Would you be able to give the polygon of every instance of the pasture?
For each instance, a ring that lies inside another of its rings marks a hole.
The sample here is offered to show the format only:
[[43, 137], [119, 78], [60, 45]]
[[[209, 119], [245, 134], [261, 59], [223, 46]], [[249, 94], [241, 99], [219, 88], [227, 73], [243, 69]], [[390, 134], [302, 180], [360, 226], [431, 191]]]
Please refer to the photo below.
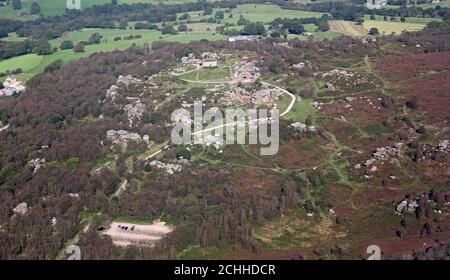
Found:
[[[23, 19], [24, 20], [37, 18], [37, 16], [27, 15], [21, 15], [24, 14], [29, 14], [31, 5], [33, 2], [37, 2], [40, 5], [41, 11], [45, 16], [52, 16], [61, 15], [65, 13], [66, 5], [66, 0], [21, 0], [22, 4], [22, 9], [17, 10], [12, 9], [11, 5], [7, 7], [0, 7], [0, 17], [13, 18]], [[166, 4], [171, 4], [191, 2], [195, 2], [197, 0], [118, 0], [118, 4], [127, 4], [144, 3], [157, 4], [161, 3]], [[81, 0], [81, 10], [95, 5], [101, 5], [106, 4], [112, 2], [109, 0]]]
[[343, 34], [349, 36], [363, 36], [367, 34], [366, 30], [364, 30], [363, 26], [359, 25], [358, 25], [354, 22], [349, 21], [337, 20], [333, 20], [329, 21], [330, 30], [331, 31]]
[[[255, 22], [259, 22], [268, 23], [272, 21], [276, 18], [297, 18], [320, 17], [324, 14], [322, 13], [305, 11], [297, 10], [293, 10], [281, 9], [279, 6], [271, 4], [244, 4], [242, 5], [238, 5], [236, 9], [214, 9], [213, 14], [211, 15], [203, 15], [202, 11], [196, 11], [187, 13], [191, 16], [191, 20], [196, 20], [207, 19], [214, 16], [217, 11], [224, 11], [224, 18], [220, 23], [225, 23], [236, 24], [240, 16], [242, 16], [248, 20]], [[178, 17], [179, 17], [185, 13], [177, 13]]]
[[[211, 41], [224, 39], [225, 37], [219, 34], [203, 33], [181, 33], [174, 35], [161, 35], [161, 32], [156, 30], [127, 30], [105, 29], [84, 29], [68, 33], [63, 40], [73, 40], [74, 43], [87, 40], [91, 34], [97, 32], [104, 36], [100, 44], [85, 46], [85, 52], [81, 53], [76, 53], [72, 50], [59, 50], [51, 55], [39, 56], [34, 54], [24, 55], [8, 59], [0, 62], [0, 73], [9, 70], [13, 70], [19, 67], [23, 69], [24, 74], [18, 75], [19, 79], [26, 80], [33, 76], [43, 72], [48, 65], [56, 60], [60, 59], [65, 63], [87, 57], [96, 52], [106, 52], [118, 49], [125, 49], [134, 44], [141, 46], [145, 43], [150, 43], [161, 40], [184, 43], [206, 39]], [[142, 38], [130, 40], [113, 41], [114, 37], [118, 36], [133, 35], [141, 34]], [[49, 41], [53, 47], [59, 47], [61, 40], [56, 39]]]
[[370, 30], [372, 28], [377, 28], [382, 35], [400, 34], [403, 31], [415, 31], [423, 29], [425, 26], [425, 24], [418, 23], [400, 22], [385, 21], [373, 20], [365, 20], [363, 25], [366, 30]]

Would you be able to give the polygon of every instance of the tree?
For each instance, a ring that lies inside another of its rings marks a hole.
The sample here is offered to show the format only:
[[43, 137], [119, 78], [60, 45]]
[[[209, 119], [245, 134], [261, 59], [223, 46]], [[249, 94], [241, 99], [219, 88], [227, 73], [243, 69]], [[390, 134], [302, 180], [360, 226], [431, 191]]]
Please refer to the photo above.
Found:
[[404, 16], [403, 15], [400, 19], [401, 22], [405, 22], [406, 20]]
[[379, 35], [379, 31], [376, 27], [372, 27], [369, 31], [369, 34], [372, 35]]
[[224, 12], [222, 11], [217, 11], [215, 14], [214, 18], [217, 19], [224, 19]]
[[178, 147], [176, 151], [176, 156], [177, 158], [181, 158], [189, 160], [191, 159], [191, 152], [187, 149], [184, 147]]
[[191, 16], [187, 13], [185, 13], [179, 17], [179, 20], [187, 20], [191, 18]]
[[113, 5], [117, 5], [117, 3], [118, 5], [117, 0], [111, 0], [111, 4]]
[[127, 169], [127, 165], [124, 156], [120, 155], [119, 156], [116, 161], [116, 170], [118, 174], [118, 175], [123, 176], [125, 173]]
[[84, 45], [84, 44], [80, 42], [75, 46], [74, 51], [74, 52], [79, 53], [85, 52]]
[[266, 31], [264, 25], [261, 23], [249, 23], [245, 25], [241, 33], [244, 35], [259, 35], [264, 36], [266, 35]]
[[411, 109], [417, 109], [418, 105], [417, 107], [417, 98], [416, 96], [412, 96], [412, 98], [411, 96], [407, 102], [406, 100], [406, 106]]
[[50, 44], [47, 40], [43, 39], [41, 40], [39, 40], [34, 50], [34, 52], [40, 55], [47, 55], [52, 53], [52, 48]]
[[205, 7], [203, 14], [204, 15], [211, 15], [213, 11], [212, 7], [210, 6], [206, 6], [208, 7]]
[[282, 37], [281, 36], [281, 32], [277, 30], [273, 31], [270, 33], [270, 35], [271, 37], [276, 38]]
[[18, 10], [22, 9], [22, 7], [21, 0], [13, 0], [12, 3], [12, 5], [13, 9]]
[[101, 42], [102, 35], [100, 35], [100, 34], [96, 32], [96, 33], [91, 34], [90, 38], [88, 40], [89, 44], [100, 44]]
[[245, 25], [249, 23], [250, 22], [241, 15], [237, 22], [237, 25]]
[[166, 25], [166, 26], [162, 28], [161, 33], [164, 34], [169, 34], [173, 35], [177, 34], [177, 31], [173, 28], [174, 27], [170, 25]]
[[188, 31], [188, 26], [185, 24], [180, 24], [178, 28], [179, 33], [180, 32], [184, 32]]
[[68, 40], [64, 41], [63, 41], [60, 46], [60, 48], [61, 50], [72, 49], [74, 48], [74, 45], [72, 41]]
[[30, 12], [32, 15], [39, 14], [41, 10], [39, 4], [37, 2], [33, 2], [31, 5]]
[[303, 34], [301, 33], [305, 32], [304, 26], [298, 21], [295, 21], [290, 24], [288, 28], [289, 33], [294, 34]]

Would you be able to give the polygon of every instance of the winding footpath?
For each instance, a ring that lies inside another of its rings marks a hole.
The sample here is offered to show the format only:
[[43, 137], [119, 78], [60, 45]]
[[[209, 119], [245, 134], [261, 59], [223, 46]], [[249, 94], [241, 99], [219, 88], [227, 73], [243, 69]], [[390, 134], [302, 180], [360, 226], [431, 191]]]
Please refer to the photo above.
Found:
[[[296, 101], [296, 99], [295, 95], [284, 89], [280, 87], [270, 84], [266, 82], [260, 82], [263, 84], [267, 86], [275, 88], [290, 96], [291, 97], [291, 101], [289, 105], [284, 112], [283, 112], [278, 116], [282, 117], [287, 114], [291, 111]], [[242, 121], [244, 122], [237, 121], [236, 122], [232, 122], [212, 127], [202, 130], [193, 132], [192, 135], [196, 135], [204, 132], [208, 132], [216, 129], [229, 126], [233, 126], [239, 124], [245, 124], [249, 121]], [[260, 121], [265, 119], [259, 119]]]

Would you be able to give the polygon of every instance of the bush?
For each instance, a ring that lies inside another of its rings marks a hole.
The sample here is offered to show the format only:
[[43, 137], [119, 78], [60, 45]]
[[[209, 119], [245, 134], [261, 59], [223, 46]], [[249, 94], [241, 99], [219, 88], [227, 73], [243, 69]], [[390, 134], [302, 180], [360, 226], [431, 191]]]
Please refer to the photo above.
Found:
[[24, 71], [20, 68], [18, 68], [16, 69], [12, 71], [11, 70], [11, 74], [15, 75], [18, 74], [22, 73]]
[[136, 22], [134, 28], [137, 29], [156, 29], [157, 27], [156, 25], [143, 22]]
[[35, 2], [34, 1], [31, 5], [30, 10], [30, 12], [32, 15], [39, 14], [41, 10], [39, 4]]
[[84, 44], [81, 42], [80, 42], [75, 46], [74, 51], [76, 53], [81, 53], [85, 52]]
[[263, 24], [261, 23], [249, 23], [245, 25], [241, 33], [243, 34], [241, 35], [259, 35], [264, 36], [266, 35], [266, 31]]
[[241, 15], [237, 22], [237, 25], [245, 25], [249, 23], [249, 20], [246, 19], [242, 16]]
[[43, 39], [39, 41], [34, 49], [34, 52], [40, 55], [47, 55], [52, 53], [52, 48], [50, 44], [47, 40]]
[[406, 106], [411, 109], [417, 109], [417, 98], [415, 96], [411, 97], [406, 103]]
[[185, 24], [181, 24], [180, 26], [179, 24], [178, 31], [180, 32], [184, 32], [188, 31], [188, 26]]
[[191, 159], [191, 152], [184, 147], [178, 147], [176, 151], [176, 156], [177, 158], [181, 158], [189, 160]]
[[65, 41], [64, 41], [60, 44], [60, 48], [61, 50], [72, 49], [74, 48], [74, 45], [72, 41], [68, 40]]
[[93, 33], [88, 40], [89, 44], [100, 44], [101, 42], [102, 35], [101, 35], [98, 33]]
[[177, 34], [177, 31], [172, 27], [173, 26], [167, 25], [166, 26], [162, 28], [161, 33], [164, 34], [169, 34], [173, 35]]
[[18, 10], [22, 9], [22, 5], [20, 0], [13, 0], [12, 3], [12, 5], [13, 9]]
[[379, 30], [377, 28], [373, 27], [369, 30], [369, 34], [372, 35], [379, 35]]
[[184, 14], [179, 17], [179, 20], [187, 20], [191, 18], [191, 16], [187, 13]]

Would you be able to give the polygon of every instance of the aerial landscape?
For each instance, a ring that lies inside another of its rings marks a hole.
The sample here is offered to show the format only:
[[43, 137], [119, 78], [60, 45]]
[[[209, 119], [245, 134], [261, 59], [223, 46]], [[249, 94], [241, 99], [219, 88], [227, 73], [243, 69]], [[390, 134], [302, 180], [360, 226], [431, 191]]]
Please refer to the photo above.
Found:
[[450, 0], [101, 0], [0, 0], [0, 260], [276, 260], [450, 260]]

